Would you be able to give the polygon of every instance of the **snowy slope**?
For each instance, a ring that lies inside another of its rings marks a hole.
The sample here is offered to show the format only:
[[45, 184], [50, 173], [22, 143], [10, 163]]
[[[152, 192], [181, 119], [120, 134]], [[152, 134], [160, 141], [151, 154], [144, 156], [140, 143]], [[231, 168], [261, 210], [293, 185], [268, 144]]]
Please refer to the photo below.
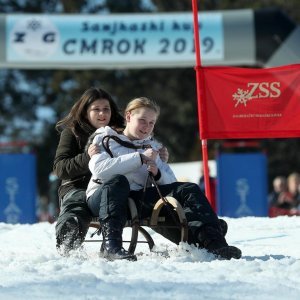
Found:
[[[241, 248], [243, 252], [243, 259], [227, 261], [215, 260], [211, 254], [187, 245], [176, 246], [157, 234], [153, 232], [157, 253], [150, 253], [145, 244], [138, 245], [137, 251], [139, 254], [137, 262], [108, 262], [98, 257], [99, 243], [86, 243], [83, 251], [74, 253], [69, 259], [58, 256], [55, 247], [55, 224], [43, 223], [31, 225], [11, 225], [0, 222], [0, 299], [56, 299], [90, 299], [214, 299], [300, 299], [300, 217], [261, 218], [249, 217], [237, 219], [225, 218], [229, 225], [228, 242]], [[126, 230], [124, 237], [130, 233]]]

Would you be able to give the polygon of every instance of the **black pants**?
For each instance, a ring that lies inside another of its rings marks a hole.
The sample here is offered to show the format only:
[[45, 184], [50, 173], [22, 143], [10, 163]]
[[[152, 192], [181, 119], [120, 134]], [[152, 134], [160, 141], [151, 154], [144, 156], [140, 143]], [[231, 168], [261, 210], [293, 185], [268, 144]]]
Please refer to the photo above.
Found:
[[[110, 218], [118, 219], [124, 227], [127, 218], [128, 202], [129, 195], [134, 200], [138, 208], [141, 218], [150, 217], [155, 204], [160, 197], [155, 187], [148, 187], [144, 195], [143, 190], [137, 191], [130, 191], [129, 185], [125, 176], [121, 175], [117, 175], [101, 185], [88, 200], [88, 205], [93, 214], [99, 217], [100, 222], [104, 222]], [[187, 219], [189, 230], [189, 243], [198, 243], [197, 237], [201, 226], [208, 224], [218, 224], [218, 218], [205, 196], [201, 191], [198, 185], [193, 183], [187, 183], [175, 182], [171, 184], [159, 186], [160, 191], [163, 196], [171, 196], [177, 199], [182, 206]], [[166, 228], [156, 230], [161, 234], [168, 239], [176, 243], [180, 242], [180, 231], [172, 229]], [[169, 220], [172, 217], [168, 215], [168, 210], [164, 210], [164, 213]]]
[[77, 218], [79, 227], [79, 232], [81, 241], [83, 241], [87, 233], [92, 216], [91, 211], [90, 211], [86, 202], [86, 191], [82, 189], [75, 190], [75, 189], [66, 194], [61, 201], [60, 206], [60, 213], [57, 220], [56, 227], [56, 235], [57, 237], [66, 233], [63, 232], [65, 231], [64, 226], [69, 219], [75, 217]]
[[88, 206], [94, 216], [99, 216], [100, 223], [104, 223], [111, 218], [115, 219], [119, 221], [120, 225], [124, 227], [127, 219], [128, 201], [130, 190], [129, 182], [125, 176], [121, 175], [115, 175], [109, 180], [99, 185], [99, 187], [94, 193], [88, 200]]
[[[189, 243], [198, 243], [197, 237], [201, 226], [208, 224], [218, 224], [218, 218], [213, 210], [204, 194], [201, 191], [197, 184], [185, 182], [173, 182], [175, 183], [158, 186], [162, 196], [172, 196], [180, 203], [183, 208], [188, 223], [189, 233]], [[146, 192], [143, 199], [143, 191], [131, 191], [130, 195], [135, 201], [140, 211], [142, 217], [150, 217], [152, 213], [152, 210], [155, 204], [160, 197], [156, 188], [157, 187], [151, 187], [146, 189]], [[158, 228], [157, 232], [161, 234], [170, 240], [178, 244], [180, 241], [180, 231], [175, 229], [165, 228]], [[171, 211], [165, 209], [162, 213], [166, 216], [167, 220], [172, 221]]]

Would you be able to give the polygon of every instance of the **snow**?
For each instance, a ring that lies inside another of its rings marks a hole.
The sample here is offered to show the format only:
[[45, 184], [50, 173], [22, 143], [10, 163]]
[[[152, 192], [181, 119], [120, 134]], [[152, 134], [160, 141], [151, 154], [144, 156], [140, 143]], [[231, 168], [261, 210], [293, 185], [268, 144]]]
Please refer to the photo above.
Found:
[[[241, 260], [218, 260], [204, 250], [200, 250], [185, 244], [177, 246], [150, 230], [156, 244], [155, 252], [151, 253], [145, 244], [139, 244], [137, 248], [138, 258], [137, 262], [121, 261], [110, 262], [98, 257], [99, 242], [85, 243], [82, 251], [75, 251], [68, 259], [58, 255], [55, 248], [55, 225], [46, 222], [29, 225], [0, 223], [0, 299], [65, 299], [84, 299], [88, 300], [101, 299], [240, 299], [300, 299], [300, 217], [291, 217], [283, 216], [275, 218], [249, 217], [241, 218], [223, 218], [230, 224], [226, 239], [229, 243], [238, 247], [244, 252]], [[124, 239], [128, 238], [131, 229], [125, 228]]]

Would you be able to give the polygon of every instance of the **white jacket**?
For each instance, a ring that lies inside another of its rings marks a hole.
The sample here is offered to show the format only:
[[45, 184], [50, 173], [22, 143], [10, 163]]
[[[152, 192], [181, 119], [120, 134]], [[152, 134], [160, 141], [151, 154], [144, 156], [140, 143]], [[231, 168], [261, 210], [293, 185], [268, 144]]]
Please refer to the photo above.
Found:
[[[100, 153], [92, 156], [89, 163], [89, 168], [92, 174], [91, 179], [87, 188], [87, 198], [89, 198], [99, 186], [99, 184], [94, 182], [93, 179], [98, 179], [103, 182], [111, 178], [112, 175], [120, 174], [125, 175], [129, 182], [131, 190], [139, 190], [143, 188], [148, 175], [147, 166], [142, 164], [139, 153], [143, 153], [145, 149], [133, 149], [124, 147], [112, 139], [109, 142], [109, 148], [113, 155], [113, 158], [106, 152], [102, 145], [102, 140], [105, 135], [113, 135], [118, 137], [124, 141], [130, 142], [136, 145], [150, 145], [155, 151], [162, 147], [157, 141], [151, 139], [151, 137], [141, 140], [130, 141], [126, 136], [119, 134], [110, 127], [107, 126], [97, 129], [96, 133], [98, 133], [93, 140], [93, 144], [96, 144], [100, 145]], [[157, 183], [160, 184], [169, 184], [177, 181], [175, 176], [168, 164], [162, 161], [158, 154], [156, 161], [157, 166], [161, 172], [161, 176]]]

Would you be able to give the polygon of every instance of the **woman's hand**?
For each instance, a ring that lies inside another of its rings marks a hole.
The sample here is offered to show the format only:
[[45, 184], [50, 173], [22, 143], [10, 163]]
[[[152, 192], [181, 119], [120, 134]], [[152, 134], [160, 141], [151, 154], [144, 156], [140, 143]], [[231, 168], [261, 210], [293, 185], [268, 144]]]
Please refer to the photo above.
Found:
[[100, 153], [100, 146], [96, 144], [91, 144], [88, 149], [88, 154], [90, 157], [90, 158], [94, 155]]
[[169, 154], [167, 149], [164, 145], [163, 147], [159, 149], [159, 155], [162, 161], [166, 163], [167, 163], [169, 158]]

